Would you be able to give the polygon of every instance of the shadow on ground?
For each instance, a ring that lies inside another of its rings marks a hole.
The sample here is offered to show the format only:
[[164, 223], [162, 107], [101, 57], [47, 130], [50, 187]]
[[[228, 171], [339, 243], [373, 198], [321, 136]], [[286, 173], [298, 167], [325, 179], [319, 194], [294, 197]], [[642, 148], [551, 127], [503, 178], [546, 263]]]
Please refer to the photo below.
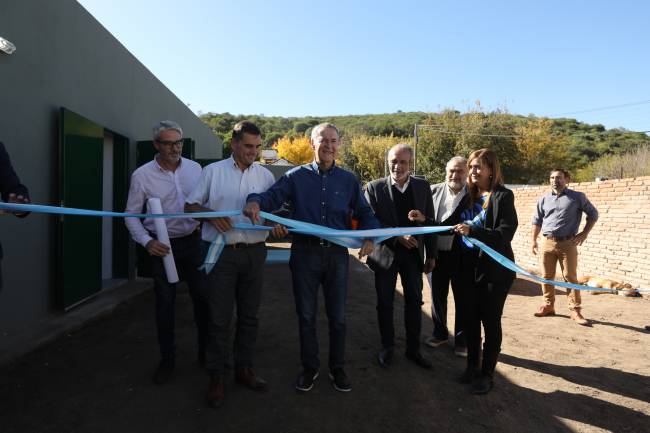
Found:
[[[347, 395], [335, 392], [323, 373], [312, 392], [298, 395], [291, 385], [299, 369], [298, 334], [289, 271], [287, 265], [267, 265], [265, 291], [262, 304], [256, 364], [258, 372], [270, 381], [271, 389], [268, 394], [257, 394], [228, 381], [226, 402], [220, 410], [207, 409], [204, 402], [208, 377], [196, 363], [191, 304], [185, 289], [178, 297], [177, 341], [178, 345], [177, 372], [172, 382], [162, 387], [154, 386], [149, 379], [157, 361], [153, 295], [150, 291], [121, 306], [109, 317], [95, 322], [74, 334], [70, 334], [0, 369], [0, 423], [2, 433], [87, 432], [253, 432], [466, 432], [540, 432], [571, 431], [558, 417], [577, 421], [612, 431], [641, 431], [650, 425], [650, 418], [641, 413], [591, 397], [559, 391], [545, 393], [511, 382], [499, 374], [494, 392], [482, 397], [473, 396], [453, 380], [464, 368], [464, 359], [454, 357], [450, 348], [421, 349], [434, 363], [434, 370], [422, 370], [398, 355], [390, 370], [383, 370], [374, 362], [379, 340], [375, 312], [375, 296], [372, 273], [352, 256], [348, 306], [347, 370], [353, 384], [353, 391]], [[616, 392], [638, 399], [648, 399], [647, 391], [631, 391], [630, 382], [647, 383], [647, 377], [637, 377], [611, 369], [565, 367], [504, 355], [503, 363], [558, 376], [609, 392]], [[403, 301], [397, 296], [395, 311], [398, 351], [403, 351]], [[321, 301], [319, 330], [322, 364], [327, 365], [326, 320]], [[424, 314], [424, 334], [431, 331], [430, 318]]]

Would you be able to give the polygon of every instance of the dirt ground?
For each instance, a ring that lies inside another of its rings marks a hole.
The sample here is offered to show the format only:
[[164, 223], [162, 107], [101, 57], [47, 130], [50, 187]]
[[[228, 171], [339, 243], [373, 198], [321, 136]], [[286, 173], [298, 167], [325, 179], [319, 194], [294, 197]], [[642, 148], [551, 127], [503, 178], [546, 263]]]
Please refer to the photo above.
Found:
[[[348, 308], [347, 371], [354, 389], [346, 395], [333, 390], [324, 373], [310, 393], [297, 393], [291, 385], [299, 369], [298, 334], [288, 265], [267, 265], [256, 365], [257, 372], [270, 382], [271, 391], [260, 395], [229, 382], [225, 404], [219, 411], [205, 407], [204, 398], [208, 377], [196, 363], [193, 325], [189, 297], [184, 288], [178, 296], [177, 342], [179, 349], [176, 374], [171, 383], [158, 388], [149, 379], [158, 359], [154, 324], [153, 293], [149, 291], [124, 304], [112, 314], [0, 368], [0, 429], [1, 433], [58, 432], [318, 432], [522, 432], [650, 432], [650, 335], [643, 327], [650, 324], [650, 301], [611, 295], [583, 296], [584, 315], [592, 321], [592, 327], [581, 327], [569, 320], [565, 297], [558, 293], [555, 317], [535, 318], [532, 314], [540, 302], [539, 285], [518, 279], [507, 301], [503, 319], [504, 341], [493, 392], [485, 396], [474, 396], [453, 380], [464, 369], [464, 359], [453, 356], [450, 346], [433, 349], [423, 346], [423, 353], [435, 363], [431, 371], [422, 370], [398, 355], [390, 370], [380, 369], [374, 358], [379, 345], [372, 272], [351, 256]], [[398, 352], [404, 348], [402, 298], [398, 295], [395, 306]], [[327, 327], [321, 301], [319, 326], [322, 364], [327, 365]], [[426, 303], [423, 307], [423, 340], [431, 331], [429, 292], [425, 282]], [[453, 324], [453, 299], [450, 294], [449, 322]]]

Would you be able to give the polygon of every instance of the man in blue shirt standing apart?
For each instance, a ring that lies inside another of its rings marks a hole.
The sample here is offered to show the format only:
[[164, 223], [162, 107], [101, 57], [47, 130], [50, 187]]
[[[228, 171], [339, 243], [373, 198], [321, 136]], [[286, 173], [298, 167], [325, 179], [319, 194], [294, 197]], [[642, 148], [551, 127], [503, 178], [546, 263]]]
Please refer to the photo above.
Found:
[[[344, 371], [345, 331], [345, 309], [349, 263], [347, 249], [314, 236], [294, 234], [292, 243], [290, 265], [296, 307], [299, 323], [302, 370], [296, 381], [295, 389], [306, 392], [312, 389], [319, 372], [320, 361], [316, 329], [317, 300], [318, 288], [322, 284], [329, 326], [329, 376], [335, 389], [342, 392], [350, 392], [351, 385]], [[350, 230], [352, 217], [359, 221], [359, 229], [372, 229], [380, 227], [361, 191], [359, 182], [353, 174], [337, 166], [335, 162], [340, 141], [339, 131], [333, 124], [323, 123], [314, 127], [311, 134], [311, 144], [314, 150], [314, 161], [295, 168], [289, 171], [264, 193], [249, 195], [243, 212], [254, 223], [258, 221], [260, 209], [269, 212], [280, 208], [283, 203], [290, 201], [294, 210], [293, 219], [342, 230]], [[375, 248], [372, 240], [366, 239], [359, 253], [360, 257], [368, 254]], [[274, 228], [274, 236], [283, 237], [288, 233], [286, 227], [277, 224]]]
[[[583, 244], [598, 218], [598, 211], [587, 198], [584, 193], [572, 190], [566, 186], [570, 179], [568, 171], [561, 169], [552, 169], [549, 178], [552, 191], [538, 200], [536, 212], [533, 217], [532, 244], [532, 251], [534, 255], [541, 253], [540, 261], [542, 266], [543, 278], [553, 280], [555, 276], [557, 263], [559, 262], [565, 282], [577, 283], [577, 268], [578, 254], [577, 247]], [[581, 300], [580, 291], [573, 289], [567, 289], [568, 301], [571, 319], [579, 325], [587, 325], [590, 323], [581, 315]], [[554, 315], [555, 287], [550, 284], [542, 284], [544, 303], [534, 315], [538, 317], [550, 316]], [[583, 212], [587, 216], [585, 225], [582, 231], [578, 232]], [[540, 250], [537, 241], [540, 231], [544, 238]]]

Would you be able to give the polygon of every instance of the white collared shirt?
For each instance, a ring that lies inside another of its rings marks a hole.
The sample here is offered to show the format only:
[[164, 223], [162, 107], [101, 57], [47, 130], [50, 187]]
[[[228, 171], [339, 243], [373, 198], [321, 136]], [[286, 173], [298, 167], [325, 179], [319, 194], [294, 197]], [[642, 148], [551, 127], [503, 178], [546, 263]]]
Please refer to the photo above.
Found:
[[[456, 193], [450, 188], [448, 184], [445, 184], [442, 200], [441, 199], [439, 207], [437, 210], [437, 220], [441, 222], [450, 217], [454, 210], [456, 209], [464, 195], [467, 187], [466, 185]], [[438, 236], [438, 251], [451, 251], [453, 244], [453, 236]]]
[[[255, 162], [249, 167], [242, 171], [237, 164], [233, 157], [213, 163], [204, 168], [199, 180], [192, 192], [188, 197], [186, 201], [191, 204], [197, 204], [215, 211], [221, 211], [242, 210], [246, 203], [246, 199], [249, 194], [265, 192], [276, 181], [270, 171]], [[242, 243], [255, 243], [265, 241], [268, 235], [267, 231], [252, 231], [232, 229], [225, 233], [226, 244]], [[211, 243], [219, 233], [210, 223], [204, 223], [202, 229], [202, 239]], [[230, 217], [233, 223], [251, 223], [250, 219], [242, 215]]]
[[[133, 171], [125, 213], [138, 213], [147, 212], [146, 203], [149, 198], [160, 198], [163, 213], [183, 213], [186, 198], [195, 186], [201, 174], [201, 166], [194, 161], [181, 157], [180, 163], [175, 171], [166, 170], [157, 163], [157, 157]], [[152, 239], [150, 232], [155, 232], [154, 219], [148, 218], [143, 222], [138, 218], [125, 218], [125, 223], [134, 241], [144, 246]], [[165, 219], [170, 239], [190, 235], [196, 228], [199, 222], [190, 218], [181, 218], [177, 219]]]
[[408, 187], [408, 186], [410, 182], [410, 174], [403, 186], [400, 187], [398, 183], [391, 177], [393, 176], [389, 176], [390, 180], [391, 186], [395, 186], [401, 193], [404, 193]]

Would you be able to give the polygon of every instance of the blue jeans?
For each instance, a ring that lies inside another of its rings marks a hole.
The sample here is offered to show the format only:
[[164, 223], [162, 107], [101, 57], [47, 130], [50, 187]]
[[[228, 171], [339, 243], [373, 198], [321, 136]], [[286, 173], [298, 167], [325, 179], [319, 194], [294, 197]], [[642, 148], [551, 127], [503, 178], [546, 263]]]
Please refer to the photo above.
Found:
[[349, 255], [346, 248], [336, 246], [324, 247], [317, 245], [310, 245], [293, 241], [291, 252], [290, 267], [292, 274], [293, 289], [298, 318], [301, 350], [301, 361], [304, 368], [309, 369], [318, 369], [320, 364], [316, 326], [318, 289], [322, 284], [326, 311], [329, 325], [329, 369], [344, 367], [345, 361], [345, 310], [349, 264]]

